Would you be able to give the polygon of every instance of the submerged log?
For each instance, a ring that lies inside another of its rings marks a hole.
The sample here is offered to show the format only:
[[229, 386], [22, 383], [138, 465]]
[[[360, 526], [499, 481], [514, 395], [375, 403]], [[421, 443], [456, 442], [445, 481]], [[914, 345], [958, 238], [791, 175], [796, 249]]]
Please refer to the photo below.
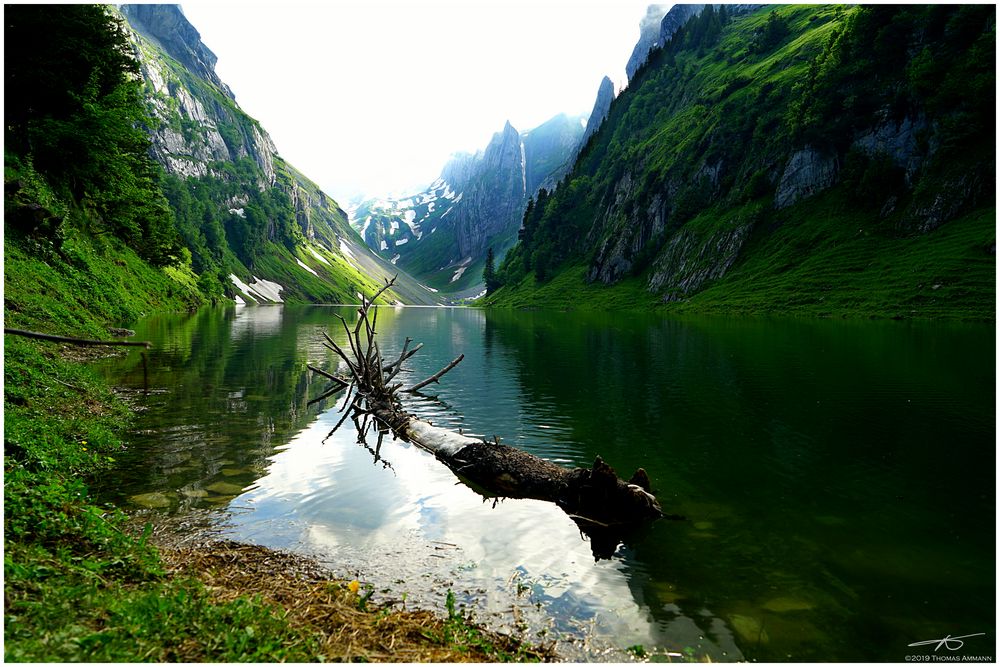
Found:
[[[529, 498], [553, 502], [569, 514], [583, 531], [591, 536], [595, 557], [608, 557], [618, 545], [619, 533], [664, 515], [652, 492], [648, 475], [641, 467], [626, 482], [599, 455], [590, 468], [566, 468], [527, 452], [496, 442], [488, 442], [436, 426], [405, 411], [397, 395], [402, 384], [389, 385], [406, 360], [420, 349], [419, 345], [408, 352], [409, 338], [396, 361], [383, 365], [377, 342], [375, 326], [377, 314], [369, 320], [369, 311], [378, 295], [394, 283], [392, 279], [369, 300], [363, 299], [358, 322], [353, 331], [341, 320], [348, 337], [349, 346], [339, 346], [327, 335], [328, 347], [347, 364], [352, 376], [346, 380], [310, 366], [315, 373], [335, 381], [336, 386], [323, 393], [325, 397], [350, 385], [344, 407], [344, 415], [331, 434], [352, 414], [357, 425], [359, 415], [371, 415], [395, 435], [432, 453], [471, 486], [495, 497]], [[411, 393], [432, 382], [436, 382], [462, 360], [462, 355], [430, 378], [406, 390]], [[367, 341], [362, 342], [359, 332], [367, 332]]]

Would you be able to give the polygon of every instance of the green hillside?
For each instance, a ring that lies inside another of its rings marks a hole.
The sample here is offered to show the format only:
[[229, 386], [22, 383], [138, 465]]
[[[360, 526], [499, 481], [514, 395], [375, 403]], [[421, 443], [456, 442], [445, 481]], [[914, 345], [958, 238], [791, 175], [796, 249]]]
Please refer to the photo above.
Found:
[[706, 312], [791, 312], [853, 316], [993, 318], [995, 307], [995, 127], [995, 8], [986, 6], [767, 6], [743, 16], [730, 7], [708, 8], [651, 55], [612, 106], [607, 120], [584, 148], [571, 174], [551, 193], [541, 193], [525, 214], [520, 241], [498, 269], [503, 286], [484, 301], [499, 306], [556, 305], [570, 307], [661, 304], [667, 310]]

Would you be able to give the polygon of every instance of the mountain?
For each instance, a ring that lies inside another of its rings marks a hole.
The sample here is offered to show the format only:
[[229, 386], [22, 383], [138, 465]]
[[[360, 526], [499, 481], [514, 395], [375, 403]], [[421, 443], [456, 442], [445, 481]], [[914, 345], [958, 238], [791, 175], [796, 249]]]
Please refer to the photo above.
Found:
[[435, 289], [455, 295], [478, 294], [481, 290], [483, 264], [490, 247], [499, 258], [514, 244], [526, 202], [540, 187], [552, 188], [569, 169], [584, 130], [584, 119], [561, 114], [523, 134], [507, 122], [502, 130], [494, 134], [486, 148], [474, 154], [456, 154], [443, 168], [439, 178], [423, 191], [401, 199], [384, 198], [362, 202], [353, 213], [353, 224], [374, 251]]
[[558, 188], [525, 215], [521, 242], [507, 254], [498, 276], [504, 286], [487, 302], [508, 305], [606, 303], [614, 297], [637, 305], [666, 304], [675, 311], [803, 312], [823, 314], [992, 318], [995, 305], [995, 121], [995, 9], [975, 6], [732, 6], [710, 7], [677, 28], [670, 40], [652, 49]]
[[[634, 75], [645, 63], [651, 50], [662, 47], [687, 21], [701, 12], [706, 4], [689, 3], [685, 4], [663, 5], [657, 4], [649, 5], [646, 14], [640, 22], [640, 37], [626, 64], [627, 76], [630, 82]], [[730, 5], [730, 11], [747, 11], [751, 5]]]
[[[359, 290], [368, 291], [399, 271], [370, 252], [349, 224], [345, 212], [315, 184], [281, 158], [265, 129], [240, 109], [231, 90], [215, 73], [216, 56], [201, 42], [200, 36], [177, 5], [122, 5], [119, 10], [130, 27], [149, 105], [156, 122], [149, 128], [153, 156], [166, 172], [162, 186], [175, 214], [177, 228], [191, 256], [192, 267], [206, 290], [245, 303], [291, 301], [354, 301]], [[394, 290], [396, 299], [413, 303], [435, 303], [434, 294], [402, 274]]]
[[597, 131], [610, 111], [611, 104], [614, 100], [615, 94], [613, 83], [609, 77], [605, 76], [601, 81], [592, 111], [586, 123], [585, 131], [580, 140], [580, 147], [582, 147]]

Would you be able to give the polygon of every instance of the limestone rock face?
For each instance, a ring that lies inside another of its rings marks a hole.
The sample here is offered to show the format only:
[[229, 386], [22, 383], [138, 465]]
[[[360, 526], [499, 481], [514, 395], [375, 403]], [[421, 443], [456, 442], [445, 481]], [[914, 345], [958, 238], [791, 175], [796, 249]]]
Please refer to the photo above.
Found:
[[611, 104], [614, 99], [614, 88], [613, 83], [609, 77], [605, 76], [602, 80], [600, 84], [594, 106], [588, 119], [585, 130], [580, 142], [581, 146], [597, 131], [609, 112]]
[[752, 222], [738, 218], [729, 222], [726, 228], [703, 234], [688, 228], [683, 228], [671, 238], [655, 263], [648, 285], [650, 291], [663, 294], [664, 302], [680, 300], [702, 288], [706, 283], [723, 277], [737, 259], [753, 228]]
[[459, 252], [462, 257], [477, 255], [485, 249], [485, 241], [512, 225], [520, 214], [522, 203], [526, 200], [527, 194], [525, 149], [518, 131], [507, 121], [503, 130], [495, 134], [485, 150], [480, 169], [484, 173], [490, 174], [490, 178], [477, 183], [465, 192], [467, 214], [459, 218], [455, 228]]
[[551, 189], [571, 166], [584, 129], [581, 118], [560, 114], [528, 132], [521, 133], [508, 122], [482, 151], [455, 155], [442, 170], [440, 177], [421, 192], [402, 198], [373, 199], [362, 203], [355, 212], [352, 223], [372, 250], [406, 270], [424, 279], [446, 273], [451, 284], [461, 279], [468, 267], [485, 256], [490, 247], [498, 260], [514, 243], [528, 199], [540, 188]]
[[[276, 150], [270, 137], [240, 111], [229, 88], [217, 75], [214, 69], [217, 57], [201, 42], [199, 32], [187, 21], [178, 5], [122, 5], [120, 11], [136, 34], [135, 41], [141, 69], [158, 123], [151, 131], [153, 155], [168, 172], [184, 177], [190, 176], [201, 177], [210, 174], [212, 162], [233, 161], [249, 156], [264, 173], [256, 185], [260, 191], [275, 184], [274, 161]], [[216, 95], [229, 103], [220, 102]]]
[[185, 17], [179, 5], [153, 4], [121, 5], [120, 10], [133, 28], [162, 49], [168, 55], [186, 67], [190, 72], [210, 82], [231, 99], [235, 99], [230, 89], [217, 75], [214, 69], [217, 61], [217, 56], [201, 42], [200, 35], [191, 23]]
[[857, 148], [870, 157], [878, 155], [887, 155], [898, 166], [904, 169], [908, 185], [912, 182], [914, 177], [928, 155], [920, 149], [918, 139], [922, 133], [927, 133], [930, 129], [925, 116], [913, 117], [907, 116], [900, 120], [886, 119], [867, 132], [857, 137], [853, 143], [853, 147]]
[[775, 194], [774, 205], [779, 209], [788, 207], [800, 200], [823, 191], [834, 184], [838, 170], [838, 162], [836, 156], [826, 156], [809, 146], [794, 153], [789, 160], [782, 174]]
[[661, 21], [670, 9], [670, 5], [662, 4], [652, 4], [647, 7], [646, 15], [640, 20], [640, 37], [626, 65], [626, 74], [630, 80], [636, 72], [646, 60], [649, 52], [658, 42], [660, 38], [660, 29]]
[[646, 14], [640, 22], [640, 37], [626, 65], [627, 76], [630, 81], [636, 73], [646, 61], [649, 53], [652, 49], [661, 46], [675, 34], [679, 28], [691, 18], [701, 12], [705, 5], [697, 3], [666, 5], [655, 4], [648, 6]]

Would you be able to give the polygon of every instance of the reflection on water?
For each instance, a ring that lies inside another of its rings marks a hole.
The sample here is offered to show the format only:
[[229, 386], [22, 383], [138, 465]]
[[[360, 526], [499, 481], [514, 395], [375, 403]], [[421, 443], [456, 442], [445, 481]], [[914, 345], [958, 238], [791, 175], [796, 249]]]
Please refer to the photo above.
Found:
[[[587, 628], [612, 644], [725, 660], [902, 660], [911, 642], [959, 632], [993, 632], [995, 575], [994, 380], [993, 328], [914, 324], [706, 319], [674, 320], [633, 315], [501, 312], [456, 309], [380, 308], [380, 345], [386, 357], [398, 355], [406, 335], [424, 344], [403, 381], [423, 379], [463, 352], [467, 358], [428, 396], [413, 396], [406, 408], [439, 425], [502, 441], [563, 464], [589, 466], [598, 453], [620, 472], [645, 467], [665, 511], [686, 516], [687, 522], [659, 521], [620, 547], [612, 560], [596, 562], [576, 525], [554, 505], [528, 500], [485, 501], [428, 453], [386, 437], [376, 461], [349, 424], [323, 441], [340, 417], [342, 394], [307, 408], [327, 383], [312, 381], [306, 363], [334, 369], [336, 360], [320, 343], [323, 329], [340, 341], [344, 334], [330, 307], [204, 310], [192, 316], [150, 318], [137, 335], [157, 345], [150, 358], [152, 392], [109, 498], [171, 512], [219, 507], [232, 535], [270, 546], [297, 549], [331, 561], [342, 573], [360, 572], [382, 588], [439, 606], [447, 588], [501, 624], [570, 637]], [[107, 371], [136, 387], [143, 382], [137, 354]], [[588, 659], [602, 658], [597, 648], [576, 643], [566, 654]]]

